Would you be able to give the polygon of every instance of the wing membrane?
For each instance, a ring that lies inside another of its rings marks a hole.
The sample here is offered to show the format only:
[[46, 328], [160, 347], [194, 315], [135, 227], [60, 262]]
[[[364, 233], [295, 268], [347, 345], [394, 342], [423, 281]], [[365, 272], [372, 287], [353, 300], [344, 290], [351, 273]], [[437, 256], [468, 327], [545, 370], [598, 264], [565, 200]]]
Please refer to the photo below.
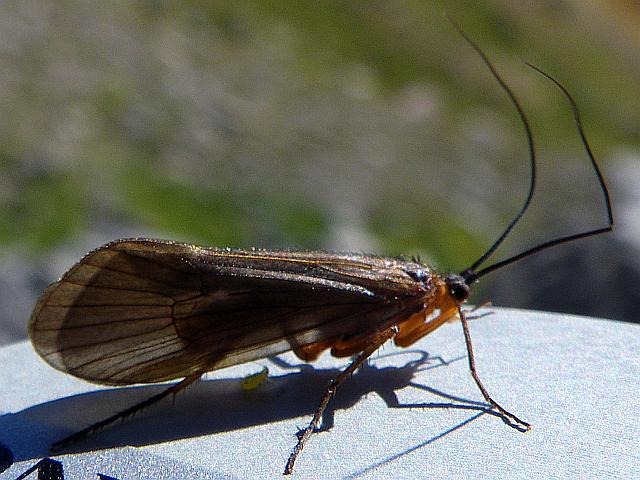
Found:
[[415, 311], [419, 300], [430, 294], [430, 282], [415, 280], [410, 273], [421, 266], [409, 262], [365, 256], [341, 255], [319, 252], [296, 252], [212, 249], [164, 241], [133, 239], [113, 242], [90, 253], [47, 289], [34, 309], [29, 326], [31, 340], [39, 354], [54, 367], [95, 383], [112, 384], [150, 383], [182, 377], [271, 355], [316, 342], [356, 335], [406, 311]]

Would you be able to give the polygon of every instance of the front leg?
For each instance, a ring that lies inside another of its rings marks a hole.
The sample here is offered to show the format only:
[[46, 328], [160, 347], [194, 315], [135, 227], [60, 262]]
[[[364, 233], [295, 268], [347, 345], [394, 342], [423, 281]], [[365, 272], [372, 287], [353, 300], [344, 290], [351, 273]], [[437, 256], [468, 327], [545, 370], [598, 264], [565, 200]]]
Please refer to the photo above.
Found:
[[[491, 397], [486, 389], [483, 385], [476, 370], [475, 362], [469, 328], [467, 320], [463, 311], [459, 308], [459, 314], [463, 328], [468, 357], [469, 367], [470, 371], [475, 382], [485, 399], [492, 407], [496, 411], [503, 416], [503, 419], [513, 427], [522, 431], [528, 431], [532, 428], [530, 424], [520, 419], [515, 415], [506, 410], [495, 401]], [[515, 426], [511, 421], [511, 420], [517, 423]]]

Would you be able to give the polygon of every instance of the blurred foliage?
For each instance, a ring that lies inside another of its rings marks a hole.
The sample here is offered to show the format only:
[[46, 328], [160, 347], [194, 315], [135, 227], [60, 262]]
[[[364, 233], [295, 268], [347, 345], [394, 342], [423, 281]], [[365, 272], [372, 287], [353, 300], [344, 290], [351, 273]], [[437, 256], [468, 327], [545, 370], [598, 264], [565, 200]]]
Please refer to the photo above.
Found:
[[530, 116], [541, 153], [541, 191], [537, 198], [552, 206], [534, 209], [508, 251], [565, 226], [574, 227], [573, 206], [583, 206], [582, 218], [601, 218], [602, 207], [566, 104], [553, 86], [521, 63], [526, 58], [560, 79], [579, 101], [591, 141], [605, 166], [617, 148], [640, 146], [639, 62], [638, 57], [640, 12], [623, 1], [379, 1], [274, 1], [92, 2], [63, 0], [11, 2], [1, 4], [0, 51], [0, 241], [5, 248], [22, 248], [26, 254], [47, 251], [78, 238], [84, 232], [153, 231], [181, 240], [216, 245], [367, 250], [389, 255], [418, 254], [444, 268], [461, 269], [481, 253], [518, 208], [527, 190], [526, 143], [514, 109], [470, 47], [459, 37], [443, 15], [445, 9], [482, 46], [517, 93]]

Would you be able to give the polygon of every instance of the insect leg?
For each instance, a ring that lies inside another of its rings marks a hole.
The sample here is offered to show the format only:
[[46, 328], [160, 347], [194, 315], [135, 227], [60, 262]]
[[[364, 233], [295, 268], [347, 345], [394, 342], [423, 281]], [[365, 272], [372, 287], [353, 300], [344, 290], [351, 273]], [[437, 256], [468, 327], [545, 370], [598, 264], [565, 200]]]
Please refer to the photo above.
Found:
[[338, 386], [345, 380], [373, 353], [383, 344], [397, 333], [397, 327], [394, 325], [383, 330], [373, 337], [371, 342], [353, 361], [340, 375], [330, 381], [326, 388], [319, 406], [316, 410], [311, 421], [307, 427], [299, 437], [298, 442], [294, 448], [287, 462], [284, 472], [285, 476], [292, 473], [296, 459], [304, 447], [306, 442], [319, 426], [322, 415], [328, 404], [335, 394]]
[[155, 395], [126, 409], [92, 425], [61, 440], [52, 444], [50, 448], [51, 451], [58, 451], [67, 446], [76, 442], [84, 437], [101, 430], [107, 426], [119, 420], [124, 420], [128, 417], [156, 403], [169, 395], [174, 395], [176, 394], [201, 377], [202, 372], [191, 375], [187, 377], [158, 394]]
[[[495, 401], [491, 397], [486, 389], [483, 385], [478, 375], [476, 370], [470, 333], [467, 319], [461, 308], [459, 308], [459, 314], [463, 328], [468, 356], [469, 368], [472, 376], [477, 386], [485, 399], [496, 411], [500, 413], [509, 424], [514, 427], [520, 429], [519, 426], [524, 427], [523, 431], [527, 431], [531, 429], [531, 425], [528, 423], [520, 419], [515, 415], [506, 410]], [[515, 421], [517, 425], [513, 425], [509, 420]]]

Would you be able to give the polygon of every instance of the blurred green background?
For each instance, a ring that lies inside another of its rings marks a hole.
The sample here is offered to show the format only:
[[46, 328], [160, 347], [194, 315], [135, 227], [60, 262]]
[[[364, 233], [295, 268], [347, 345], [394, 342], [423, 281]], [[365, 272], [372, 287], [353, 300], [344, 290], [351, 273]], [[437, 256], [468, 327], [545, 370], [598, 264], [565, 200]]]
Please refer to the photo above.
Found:
[[269, 1], [95, 2], [54, 0], [0, 3], [0, 323], [0, 342], [22, 338], [36, 295], [90, 249], [116, 237], [149, 236], [217, 246], [345, 250], [418, 256], [442, 271], [460, 271], [474, 261], [498, 235], [525, 198], [528, 180], [527, 149], [521, 125], [511, 104], [476, 55], [443, 17], [445, 10], [482, 46], [517, 94], [531, 119], [540, 157], [539, 188], [530, 212], [493, 259], [498, 260], [550, 238], [606, 223], [600, 193], [577, 136], [568, 105], [551, 84], [522, 63], [527, 59], [562, 81], [578, 100], [591, 143], [610, 185], [618, 227], [615, 234], [559, 248], [483, 278], [473, 301], [493, 300], [494, 304], [567, 311], [637, 321], [640, 223], [640, 5], [624, 0], [579, 1]]

